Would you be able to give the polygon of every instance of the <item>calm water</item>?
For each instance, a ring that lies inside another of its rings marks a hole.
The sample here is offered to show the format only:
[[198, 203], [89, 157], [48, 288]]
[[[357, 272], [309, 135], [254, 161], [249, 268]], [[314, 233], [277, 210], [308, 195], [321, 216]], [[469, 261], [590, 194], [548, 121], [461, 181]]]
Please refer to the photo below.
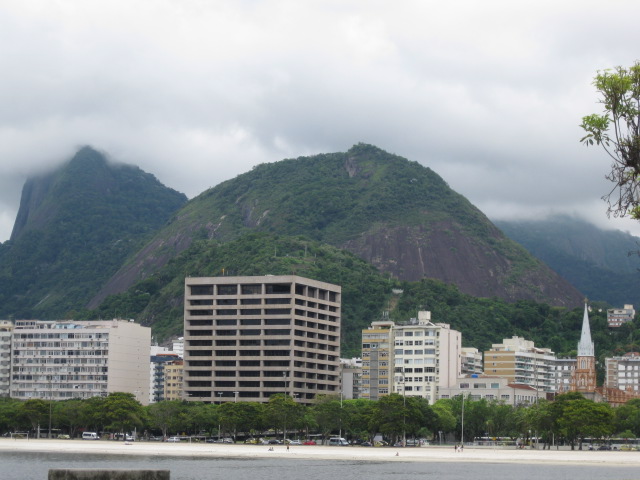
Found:
[[176, 457], [147, 457], [133, 456], [129, 457], [97, 455], [82, 455], [31, 453], [0, 453], [0, 480], [46, 480], [49, 468], [88, 468], [167, 469], [171, 471], [171, 480], [301, 480], [349, 480], [356, 479], [377, 480], [412, 479], [451, 480], [455, 479], [474, 480], [494, 480], [502, 478], [521, 480], [543, 480], [560, 479], [575, 480], [640, 479], [640, 470], [636, 467], [541, 465], [488, 464], [480, 463], [382, 462], [312, 460], [304, 459], [211, 459]]

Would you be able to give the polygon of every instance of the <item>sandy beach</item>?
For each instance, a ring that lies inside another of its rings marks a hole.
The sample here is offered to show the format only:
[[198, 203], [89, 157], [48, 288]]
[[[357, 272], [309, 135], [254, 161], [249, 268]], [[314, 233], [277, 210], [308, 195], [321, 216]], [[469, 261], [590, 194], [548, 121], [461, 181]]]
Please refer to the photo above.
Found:
[[196, 443], [129, 442], [75, 440], [17, 439], [1, 438], [0, 443], [0, 452], [46, 452], [85, 453], [120, 455], [199, 457], [255, 458], [279, 457], [309, 459], [413, 461], [418, 462], [467, 462], [535, 464], [539, 463], [554, 464], [581, 464], [629, 466], [640, 466], [640, 451], [607, 451], [535, 450], [531, 449], [517, 450], [513, 448], [465, 447], [463, 452], [456, 452], [453, 447], [428, 446], [408, 448], [350, 446], [346, 447], [320, 446], [291, 446], [288, 452], [285, 445], [208, 444]]

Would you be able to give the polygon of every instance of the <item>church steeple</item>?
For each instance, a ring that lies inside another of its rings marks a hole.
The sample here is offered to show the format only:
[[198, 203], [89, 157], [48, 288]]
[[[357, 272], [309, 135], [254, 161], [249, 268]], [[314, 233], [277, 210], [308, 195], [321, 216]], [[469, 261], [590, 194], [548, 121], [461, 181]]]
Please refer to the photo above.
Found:
[[578, 345], [577, 357], [589, 357], [595, 355], [594, 350], [594, 344], [591, 339], [590, 326], [589, 324], [588, 309], [586, 301], [585, 300], [585, 305], [583, 319], [581, 335]]
[[585, 299], [585, 305], [581, 335], [578, 345], [576, 364], [576, 368], [573, 373], [571, 385], [571, 390], [582, 392], [594, 392], [596, 388], [595, 350], [591, 337], [588, 313], [588, 307]]

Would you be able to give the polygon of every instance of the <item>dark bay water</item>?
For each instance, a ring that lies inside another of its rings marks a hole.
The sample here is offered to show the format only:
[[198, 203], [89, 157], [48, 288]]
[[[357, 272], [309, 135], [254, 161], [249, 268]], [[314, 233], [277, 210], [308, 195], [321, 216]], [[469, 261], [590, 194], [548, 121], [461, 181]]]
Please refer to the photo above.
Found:
[[577, 480], [640, 479], [640, 470], [636, 467], [586, 465], [498, 464], [462, 462], [457, 463], [382, 461], [348, 461], [270, 458], [227, 459], [215, 458], [209, 459], [181, 457], [156, 457], [37, 453], [0, 453], [0, 480], [46, 480], [49, 468], [169, 469], [171, 473], [171, 480], [302, 480], [404, 479], [451, 480], [455, 479], [474, 480], [494, 480], [504, 478], [516, 480], [545, 480], [558, 479]]

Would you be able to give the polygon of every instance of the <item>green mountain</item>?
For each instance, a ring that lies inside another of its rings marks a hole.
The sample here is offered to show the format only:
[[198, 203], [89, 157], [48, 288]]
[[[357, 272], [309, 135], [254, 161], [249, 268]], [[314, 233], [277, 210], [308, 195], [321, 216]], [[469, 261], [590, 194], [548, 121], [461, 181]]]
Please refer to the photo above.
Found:
[[602, 230], [587, 222], [568, 216], [555, 216], [541, 221], [495, 221], [496, 225], [508, 236], [522, 245], [535, 256], [543, 261], [575, 286], [591, 300], [603, 301], [615, 306], [621, 307], [625, 304], [640, 305], [640, 259], [637, 254], [640, 249], [640, 238], [616, 230]]
[[519, 245], [509, 239], [466, 199], [452, 190], [435, 172], [418, 164], [369, 145], [358, 144], [346, 152], [304, 157], [256, 166], [253, 170], [208, 190], [185, 205], [156, 236], [111, 279], [89, 305], [96, 308], [108, 295], [125, 291], [137, 281], [145, 278], [189, 246], [195, 239], [208, 238], [223, 242], [235, 240], [249, 232], [261, 231], [281, 235], [299, 235], [349, 251], [396, 279], [411, 281], [432, 278], [456, 285], [464, 293], [478, 297], [498, 297], [510, 301], [528, 299], [571, 307], [579, 305], [583, 297], [576, 289]]
[[187, 200], [184, 195], [164, 186], [152, 175], [132, 166], [110, 163], [105, 156], [89, 147], [84, 147], [66, 164], [53, 172], [29, 179], [24, 185], [20, 207], [10, 240], [0, 245], [0, 318], [62, 318], [71, 310], [80, 309], [121, 266], [125, 259], [140, 248]]

